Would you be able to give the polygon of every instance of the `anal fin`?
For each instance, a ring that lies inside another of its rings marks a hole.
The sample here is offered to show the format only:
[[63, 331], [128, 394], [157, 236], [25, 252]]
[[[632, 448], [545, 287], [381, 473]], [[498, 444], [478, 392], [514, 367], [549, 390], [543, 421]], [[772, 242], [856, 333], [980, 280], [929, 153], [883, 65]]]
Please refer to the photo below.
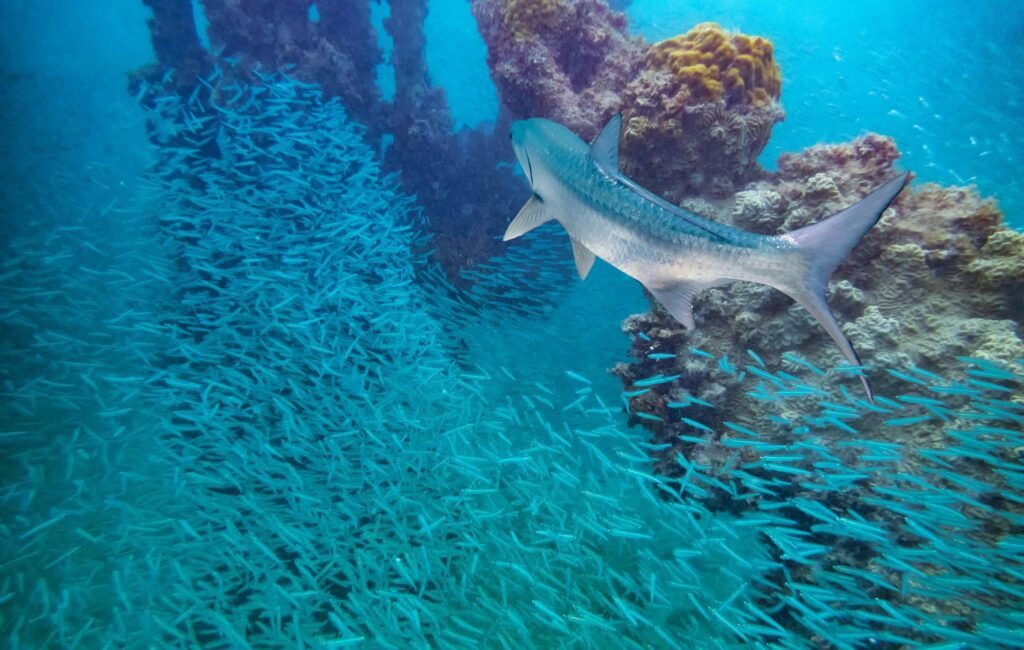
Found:
[[679, 322], [689, 330], [694, 330], [696, 326], [693, 311], [692, 302], [696, 295], [705, 289], [715, 286], [720, 283], [696, 282], [678, 282], [673, 284], [661, 286], [656, 288], [645, 284], [646, 288], [650, 291], [662, 306]]
[[537, 195], [533, 195], [509, 225], [503, 237], [503, 241], [507, 241], [516, 238], [545, 223], [554, 218], [545, 211], [543, 202]]
[[574, 238], [570, 237], [572, 244], [573, 254], [577, 270], [581, 280], [585, 280], [593, 265], [595, 258], [595, 254]]

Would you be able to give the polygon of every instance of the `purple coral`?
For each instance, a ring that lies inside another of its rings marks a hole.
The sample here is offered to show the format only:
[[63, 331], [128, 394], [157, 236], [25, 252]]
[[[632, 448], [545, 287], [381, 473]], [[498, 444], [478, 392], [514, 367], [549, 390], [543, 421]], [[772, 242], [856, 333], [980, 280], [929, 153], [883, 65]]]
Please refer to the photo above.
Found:
[[488, 63], [502, 100], [515, 118], [546, 117], [561, 122], [586, 139], [594, 137], [607, 118], [622, 108], [622, 89], [638, 73], [643, 53], [642, 41], [627, 34], [625, 16], [612, 10], [601, 0], [548, 0], [544, 2], [477, 0], [471, 6], [488, 49]]

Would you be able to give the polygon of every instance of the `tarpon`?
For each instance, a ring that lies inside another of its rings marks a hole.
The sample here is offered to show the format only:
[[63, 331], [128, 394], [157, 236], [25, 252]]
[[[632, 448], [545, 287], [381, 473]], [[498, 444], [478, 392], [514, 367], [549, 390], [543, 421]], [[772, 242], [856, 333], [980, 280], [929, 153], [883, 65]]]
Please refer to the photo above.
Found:
[[[515, 153], [531, 187], [533, 194], [508, 227], [503, 240], [513, 239], [551, 220], [556, 220], [568, 231], [579, 276], [585, 280], [597, 256], [643, 284], [674, 318], [691, 331], [695, 326], [692, 301], [700, 291], [736, 280], [756, 282], [781, 290], [803, 306], [826, 330], [852, 365], [861, 366], [858, 355], [838, 324], [826, 300], [825, 291], [832, 272], [845, 259], [903, 188], [908, 174], [898, 175], [852, 206], [817, 223], [780, 235], [760, 235], [717, 223], [680, 208], [646, 190], [620, 172], [618, 161], [621, 115], [614, 116], [590, 146], [561, 124], [538, 118], [513, 123], [510, 135]], [[860, 376], [870, 400], [872, 394], [867, 378]]]

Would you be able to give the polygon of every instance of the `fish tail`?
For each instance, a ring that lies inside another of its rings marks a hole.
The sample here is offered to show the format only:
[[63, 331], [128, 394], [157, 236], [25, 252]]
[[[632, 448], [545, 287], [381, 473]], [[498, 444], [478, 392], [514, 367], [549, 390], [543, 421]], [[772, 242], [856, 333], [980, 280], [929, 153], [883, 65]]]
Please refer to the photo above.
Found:
[[[849, 340], [842, 331], [825, 298], [825, 291], [830, 277], [835, 269], [851, 252], [871, 227], [875, 225], [885, 210], [904, 187], [908, 174], [904, 173], [883, 185], [855, 204], [832, 216], [783, 236], [806, 252], [808, 262], [805, 275], [797, 281], [796, 285], [786, 291], [822, 325], [839, 347], [848, 361], [857, 366], [861, 365], [857, 354]], [[872, 393], [870, 385], [862, 373], [861, 379], [870, 400]]]

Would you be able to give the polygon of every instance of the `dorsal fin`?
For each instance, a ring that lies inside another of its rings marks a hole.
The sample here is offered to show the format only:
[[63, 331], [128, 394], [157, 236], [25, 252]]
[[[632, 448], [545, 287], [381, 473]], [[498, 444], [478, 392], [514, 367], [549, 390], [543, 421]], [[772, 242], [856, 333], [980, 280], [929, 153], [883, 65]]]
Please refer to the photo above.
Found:
[[618, 113], [611, 117], [601, 132], [590, 145], [590, 153], [597, 166], [610, 175], [619, 175], [619, 147], [622, 119], [622, 114]]
[[663, 209], [681, 218], [695, 228], [704, 232], [711, 238], [725, 242], [729, 240], [720, 227], [716, 228], [698, 215], [682, 209], [647, 190], [623, 174], [619, 168], [619, 146], [622, 122], [622, 113], [617, 113], [608, 122], [602, 131], [591, 143], [589, 153], [598, 168], [611, 179], [627, 188], [644, 199], [654, 203]]

